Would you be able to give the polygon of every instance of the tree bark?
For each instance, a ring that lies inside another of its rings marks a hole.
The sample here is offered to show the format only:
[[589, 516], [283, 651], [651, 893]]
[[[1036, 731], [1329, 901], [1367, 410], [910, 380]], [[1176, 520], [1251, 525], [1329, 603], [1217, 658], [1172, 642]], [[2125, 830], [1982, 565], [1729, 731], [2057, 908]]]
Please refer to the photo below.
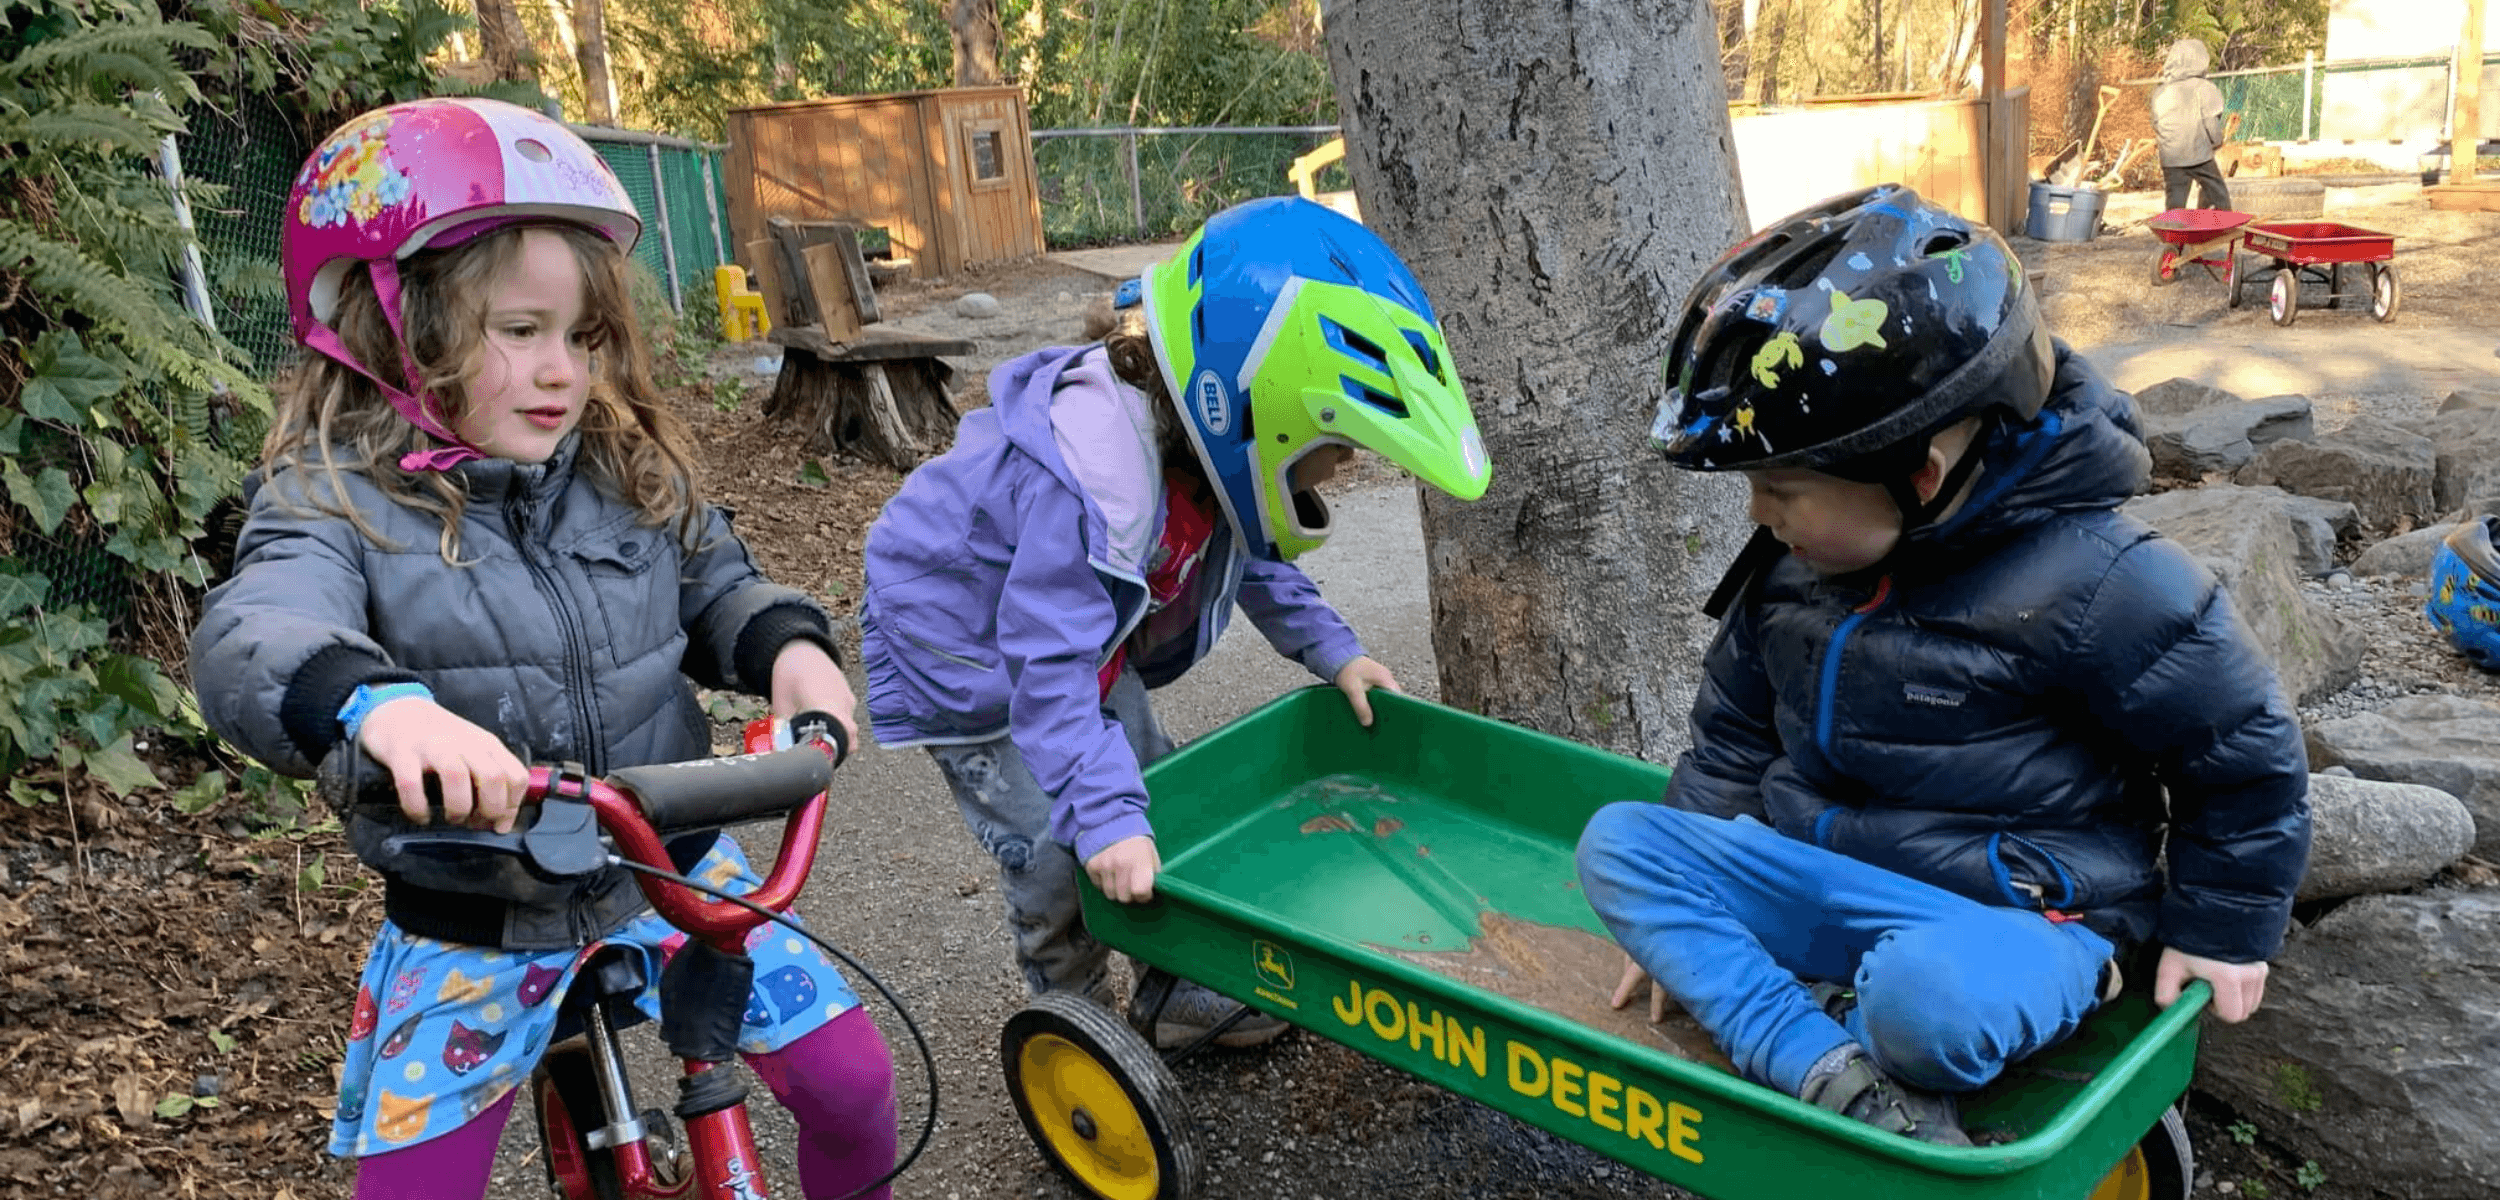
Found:
[[600, 125], [617, 124], [616, 93], [610, 63], [604, 20], [604, 0], [572, 0], [571, 20], [575, 38], [575, 57], [581, 72], [587, 123]]
[[473, 0], [478, 25], [481, 56], [489, 65], [498, 81], [536, 82], [535, 53], [518, 11], [516, 0]]
[[1703, 654], [1716, 628], [1698, 608], [1749, 531], [1740, 479], [1678, 473], [1651, 453], [1647, 433], [1662, 391], [1658, 373], [1689, 285], [1746, 229], [1709, 0], [1581, 0], [1568, 6], [1485, 0], [1344, 0], [1328, 8], [1325, 30], [1350, 167], [1366, 220], [1413, 268], [1437, 307], [1495, 467], [1491, 491], [1471, 504], [1425, 489], [1422, 506], [1442, 698], [1458, 707], [1659, 762], [1683, 748]]
[[960, 87], [994, 85], [1001, 82], [998, 60], [1001, 29], [997, 0], [949, 0], [949, 23], [953, 54], [955, 84]]

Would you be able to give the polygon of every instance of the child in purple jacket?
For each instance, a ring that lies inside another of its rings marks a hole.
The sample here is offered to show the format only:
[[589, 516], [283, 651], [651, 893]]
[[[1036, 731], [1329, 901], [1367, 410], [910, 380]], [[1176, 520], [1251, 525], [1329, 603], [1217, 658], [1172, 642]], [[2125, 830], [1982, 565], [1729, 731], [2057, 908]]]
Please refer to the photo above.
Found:
[[[1213, 648], [1237, 603], [1278, 651], [1344, 690], [1359, 720], [1369, 724], [1368, 689], [1398, 685], [1289, 559], [1324, 542], [1331, 524], [1316, 487], [1358, 447], [1370, 448], [1447, 492], [1472, 500], [1488, 485], [1490, 469], [1430, 303], [1397, 256], [1362, 226], [1308, 200], [1257, 200], [1220, 213], [1142, 280], [1142, 299], [1099, 344], [1044, 349], [1001, 365], [990, 378], [992, 406], [964, 417], [953, 449], [914, 471], [868, 533], [862, 631], [873, 732], [883, 746], [925, 745], [944, 773], [970, 829], [998, 861], [1016, 953], [1031, 991], [1072, 990], [1110, 1006], [1107, 951], [1084, 930], [1078, 899], [1078, 864], [1113, 901], [1146, 901], [1159, 868], [1141, 767], [1171, 750], [1146, 693], [1179, 677]], [[1159, 1046], [1184, 1045], [1234, 1015], [1234, 1002], [1186, 981], [1166, 1001], [1155, 1031]], [[1283, 1023], [1253, 1012], [1217, 1040], [1253, 1046], [1282, 1032]]]

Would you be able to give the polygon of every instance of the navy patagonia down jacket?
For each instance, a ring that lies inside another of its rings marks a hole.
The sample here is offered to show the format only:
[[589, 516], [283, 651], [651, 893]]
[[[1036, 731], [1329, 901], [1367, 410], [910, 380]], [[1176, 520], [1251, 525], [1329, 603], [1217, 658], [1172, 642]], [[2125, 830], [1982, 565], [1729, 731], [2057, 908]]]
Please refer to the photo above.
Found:
[[1727, 616], [1712, 648], [1693, 716], [1694, 748], [1681, 758], [1665, 799], [1679, 808], [1725, 816], [1752, 814], [1789, 835], [1988, 903], [2071, 913], [2124, 948], [2149, 941], [2231, 963], [2267, 960], [2278, 950], [2309, 849], [2308, 774], [2298, 725], [2273, 671], [2217, 580], [2178, 546], [2115, 508], [2144, 485], [2149, 464], [2131, 404], [2061, 344], [2054, 393], [2037, 422], [1995, 432], [1969, 502], [1950, 519], [1912, 534], [1877, 577], [1820, 578], [1794, 559], [1782, 559]]

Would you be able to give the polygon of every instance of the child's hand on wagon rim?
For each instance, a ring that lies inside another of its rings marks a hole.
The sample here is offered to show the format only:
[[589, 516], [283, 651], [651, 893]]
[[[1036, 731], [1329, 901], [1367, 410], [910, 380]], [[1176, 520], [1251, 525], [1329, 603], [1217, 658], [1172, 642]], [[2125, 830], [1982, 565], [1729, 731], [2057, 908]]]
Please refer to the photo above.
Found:
[[1088, 876], [1110, 899], [1122, 903], [1140, 903], [1152, 899], [1154, 879], [1160, 869], [1159, 852], [1151, 835], [1139, 835], [1117, 841], [1099, 851], [1084, 863]]
[[528, 769], [498, 737], [428, 698], [412, 696], [385, 702], [364, 718], [357, 742], [372, 759], [392, 772], [402, 812], [413, 824], [431, 823], [423, 782], [429, 773], [439, 779], [444, 816], [450, 823], [509, 833], [528, 786]]
[[2260, 1008], [2270, 968], [2266, 962], [2232, 963], [2195, 956], [2165, 946], [2156, 967], [2154, 999], [2164, 1009], [2176, 1002], [2189, 980], [2202, 979], [2210, 983], [2213, 993], [2210, 1008], [2215, 1016], [2226, 1023], [2242, 1022]]
[[1334, 683], [1346, 696], [1360, 724], [1366, 728], [1372, 725], [1374, 716], [1366, 693], [1373, 687], [1404, 694], [1403, 690], [1387, 667], [1365, 654], [1348, 662], [1337, 673]]

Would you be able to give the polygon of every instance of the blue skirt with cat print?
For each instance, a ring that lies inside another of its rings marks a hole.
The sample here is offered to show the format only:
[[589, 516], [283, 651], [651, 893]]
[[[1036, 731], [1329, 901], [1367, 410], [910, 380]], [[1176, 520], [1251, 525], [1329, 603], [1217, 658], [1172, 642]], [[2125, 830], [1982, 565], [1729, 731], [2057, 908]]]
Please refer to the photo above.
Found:
[[[526, 1081], [555, 1029], [561, 995], [599, 946], [633, 946], [645, 952], [650, 980], [637, 1002], [646, 1017], [658, 1017], [657, 979], [667, 958], [687, 940], [684, 933], [648, 911], [584, 950], [523, 954], [417, 937], [385, 921], [368, 956], [358, 989], [329, 1147], [334, 1156], [359, 1157], [410, 1147], [456, 1130]], [[744, 1054], [767, 1053], [787, 1046], [859, 1003], [849, 985], [813, 944], [775, 923], [752, 931], [746, 945], [756, 969], [738, 1047]], [[737, 845], [724, 834], [691, 876], [735, 894], [760, 885]]]

